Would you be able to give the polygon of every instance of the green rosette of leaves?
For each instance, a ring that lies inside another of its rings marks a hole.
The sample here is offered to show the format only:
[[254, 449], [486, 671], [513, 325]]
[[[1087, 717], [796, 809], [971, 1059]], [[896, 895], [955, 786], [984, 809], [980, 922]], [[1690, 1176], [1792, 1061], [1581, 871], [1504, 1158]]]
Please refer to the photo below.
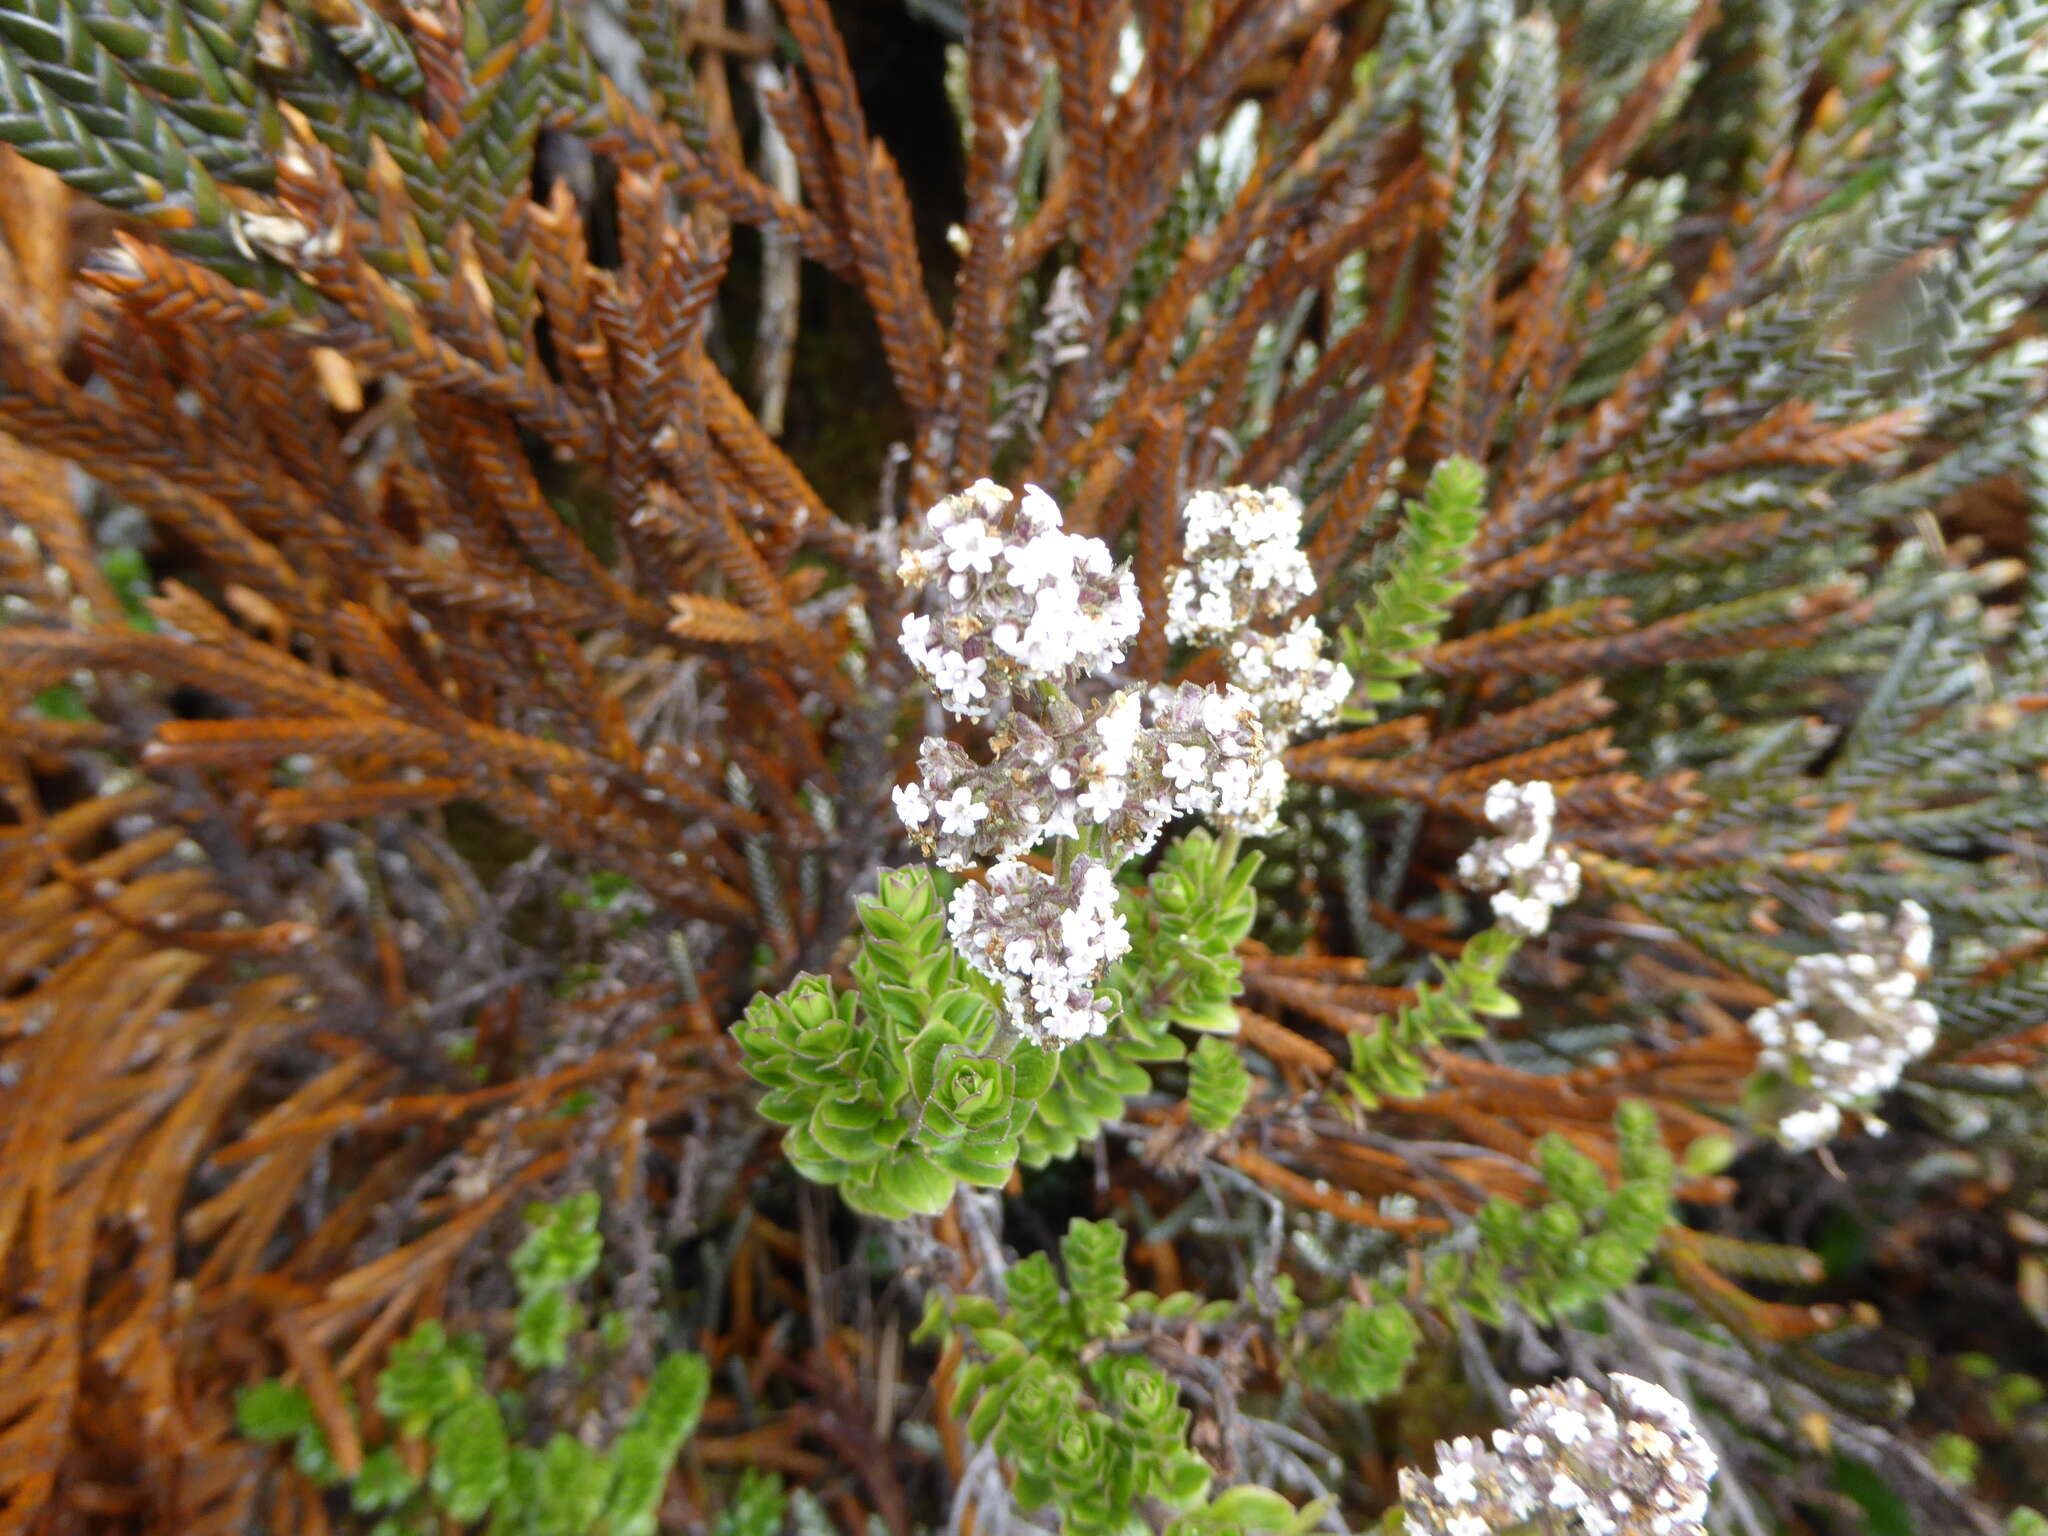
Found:
[[945, 934], [943, 902], [929, 870], [915, 868], [885, 872], [876, 895], [859, 904], [864, 941], [851, 968], [854, 988], [840, 993], [825, 977], [802, 976], [778, 997], [758, 997], [735, 1032], [747, 1071], [768, 1090], [759, 1106], [762, 1116], [785, 1127], [785, 1153], [805, 1178], [837, 1187], [853, 1209], [890, 1219], [942, 1211], [961, 1182], [990, 1187], [1005, 1183], [1018, 1158], [1024, 1126], [1055, 1072], [1055, 1057], [1006, 1035], [992, 988], [958, 959]]
[[816, 1182], [841, 1186], [872, 1183], [908, 1135], [909, 1126], [894, 1113], [906, 1080], [882, 1048], [884, 1041], [860, 1021], [855, 993], [837, 993], [827, 978], [804, 975], [781, 996], [758, 996], [735, 1031], [747, 1070], [769, 1090], [758, 1107], [764, 1118], [786, 1127], [783, 1149], [799, 1173]]
[[990, 1054], [987, 1039], [975, 1044], [960, 1023], [944, 1016], [927, 1025], [910, 1044], [907, 1054], [911, 1091], [920, 1112], [912, 1133], [919, 1149], [941, 1169], [963, 1182], [993, 1188], [1004, 1184], [1018, 1159], [1023, 1124], [1056, 1071], [1054, 1056], [1027, 1045], [1017, 1045], [1007, 1058]]

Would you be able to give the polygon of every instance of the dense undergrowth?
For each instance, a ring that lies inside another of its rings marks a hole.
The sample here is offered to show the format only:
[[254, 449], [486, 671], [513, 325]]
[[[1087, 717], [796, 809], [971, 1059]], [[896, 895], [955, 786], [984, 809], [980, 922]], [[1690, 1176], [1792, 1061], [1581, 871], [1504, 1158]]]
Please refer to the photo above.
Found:
[[401, 0], [0, 0], [0, 1044], [0, 1533], [881, 1533], [2037, 1533], [2048, 1528], [2048, 1165], [2048, 417], [2048, 8], [2012, 0], [963, 0]]

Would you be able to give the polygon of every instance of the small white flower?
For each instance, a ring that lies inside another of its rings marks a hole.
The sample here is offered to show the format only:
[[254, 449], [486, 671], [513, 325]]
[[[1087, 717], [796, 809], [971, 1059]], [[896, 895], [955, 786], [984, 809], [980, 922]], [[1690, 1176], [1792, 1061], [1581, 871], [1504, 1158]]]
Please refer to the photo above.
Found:
[[957, 789], [947, 798], [937, 801], [934, 807], [940, 819], [942, 831], [951, 836], [972, 837], [978, 823], [988, 818], [991, 810], [987, 805], [975, 802], [969, 790], [964, 786]]
[[1789, 967], [1784, 1000], [1751, 1014], [1747, 1027], [1761, 1048], [1758, 1061], [1768, 1089], [1763, 1100], [1778, 1142], [1795, 1151], [1822, 1145], [1841, 1129], [1846, 1111], [1858, 1113], [1869, 1130], [1871, 1107], [1897, 1083], [1905, 1068], [1934, 1047], [1938, 1034], [1939, 1017], [1930, 1003], [1914, 995], [1931, 953], [1933, 927], [1924, 909], [1908, 901], [1889, 924], [1875, 913], [1842, 913], [1828, 925], [1838, 950], [1802, 956]]
[[1164, 771], [1167, 779], [1176, 789], [1187, 789], [1201, 783], [1208, 773], [1208, 754], [1197, 744], [1172, 744], [1168, 747]]
[[1443, 1468], [1434, 1480], [1435, 1489], [1439, 1496], [1451, 1503], [1470, 1503], [1476, 1498], [1476, 1469], [1468, 1462], [1455, 1462]]
[[1125, 804], [1125, 781], [1114, 777], [1102, 776], [1090, 780], [1076, 800], [1076, 807], [1096, 823], [1104, 822]]
[[987, 664], [984, 657], [969, 658], [954, 650], [937, 653], [932, 673], [933, 682], [938, 691], [957, 706], [968, 704], [987, 695], [985, 677]]
[[928, 616], [913, 613], [905, 616], [902, 622], [900, 633], [900, 644], [906, 655], [916, 664], [923, 666], [929, 653], [929, 645], [933, 624]]
[[1060, 509], [1051, 497], [1036, 484], [1027, 484], [1019, 511], [1020, 520], [1038, 531], [1056, 530], [1062, 526], [1063, 518]]
[[896, 786], [891, 794], [899, 817], [906, 827], [914, 828], [921, 827], [931, 819], [932, 806], [921, 785], [911, 783]]
[[980, 889], [970, 882], [963, 882], [955, 890], [949, 903], [948, 916], [949, 936], [957, 947], [964, 946], [975, 924], [980, 900]]
[[988, 573], [993, 571], [995, 558], [1004, 551], [1004, 544], [979, 518], [953, 524], [944, 531], [941, 541], [948, 552], [947, 563], [950, 571]]
[[1582, 882], [1579, 864], [1553, 842], [1556, 802], [1553, 787], [1541, 781], [1525, 783], [1503, 780], [1490, 787], [1482, 804], [1485, 817], [1503, 835], [1476, 843], [1458, 860], [1457, 871], [1460, 881], [1477, 892], [1492, 892], [1491, 906], [1502, 925], [1528, 939], [1548, 932], [1553, 911], [1576, 899]]

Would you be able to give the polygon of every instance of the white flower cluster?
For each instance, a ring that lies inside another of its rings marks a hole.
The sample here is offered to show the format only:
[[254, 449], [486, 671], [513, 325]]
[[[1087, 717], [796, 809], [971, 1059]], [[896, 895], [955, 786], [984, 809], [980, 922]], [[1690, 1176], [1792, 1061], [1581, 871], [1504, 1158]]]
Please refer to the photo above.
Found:
[[1324, 634], [1312, 619], [1302, 618], [1280, 636], [1247, 631], [1230, 642], [1227, 653], [1231, 681], [1256, 701], [1267, 733], [1283, 746], [1311, 728], [1333, 721], [1351, 693], [1353, 680], [1347, 667], [1323, 657]]
[[1129, 570], [1116, 568], [1102, 541], [1062, 532], [1059, 507], [1040, 488], [1028, 486], [1021, 500], [986, 479], [932, 507], [927, 520], [928, 537], [904, 550], [897, 574], [908, 586], [942, 582], [945, 599], [936, 618], [916, 612], [905, 617], [899, 637], [904, 650], [953, 713], [972, 719], [986, 714], [1002, 692], [1038, 679], [1064, 683], [1105, 670], [1123, 659], [1125, 645], [1137, 632], [1143, 611]]
[[1352, 690], [1349, 670], [1323, 656], [1324, 635], [1311, 619], [1300, 619], [1283, 634], [1271, 635], [1251, 628], [1255, 620], [1281, 618], [1316, 589], [1315, 577], [1301, 548], [1302, 504], [1286, 487], [1238, 487], [1194, 494], [1183, 509], [1185, 564], [1169, 579], [1166, 634], [1174, 642], [1225, 644], [1233, 683], [1253, 698], [1275, 752], [1304, 731], [1333, 719]]
[[1104, 1031], [1108, 1005], [1093, 990], [1107, 966], [1130, 949], [1128, 930], [1117, 905], [1117, 888], [1110, 866], [1085, 856], [1076, 858], [1064, 877], [1047, 874], [1013, 858], [1000, 861], [987, 870], [987, 889], [965, 882], [955, 891], [949, 909], [949, 935], [966, 962], [1001, 986], [1011, 1024], [1037, 1043], [1055, 1047]]
[[1938, 1014], [1931, 1003], [1914, 995], [1931, 956], [1933, 931], [1927, 912], [1908, 900], [1888, 926], [1877, 914], [1854, 912], [1835, 917], [1829, 929], [1844, 952], [1803, 956], [1790, 967], [1787, 999], [1753, 1013], [1747, 1028], [1763, 1047], [1759, 1065], [1775, 1080], [1778, 1092], [1768, 1095], [1778, 1141], [1798, 1151], [1822, 1145], [1840, 1129], [1844, 1110], [1862, 1111], [1866, 1127], [1881, 1133], [1883, 1126], [1866, 1109], [1897, 1082], [1905, 1066], [1930, 1051], [1938, 1034]]
[[1182, 687], [1122, 690], [1084, 713], [1063, 701], [1046, 709], [1050, 722], [1014, 712], [994, 738], [995, 755], [987, 765], [976, 764], [958, 743], [927, 737], [920, 750], [921, 781], [894, 790], [895, 808], [921, 849], [947, 869], [958, 871], [989, 858], [1013, 859], [1050, 837], [1078, 837], [1083, 828], [1097, 829], [1096, 850], [1112, 868], [1151, 849], [1168, 821], [1181, 814], [1203, 814], [1225, 827], [1256, 834], [1272, 830], [1286, 782], [1282, 763], [1267, 752], [1255, 708], [1241, 691]]
[[1280, 618], [1315, 590], [1315, 578], [1301, 547], [1303, 505], [1291, 491], [1278, 486], [1262, 490], [1240, 485], [1220, 491], [1197, 491], [1183, 508], [1183, 546], [1186, 564], [1174, 573], [1168, 588], [1167, 638], [1179, 642], [1225, 639], [1244, 629], [1255, 617]]
[[1399, 1475], [1406, 1531], [1416, 1536], [1645, 1536], [1702, 1536], [1717, 1459], [1677, 1397], [1650, 1382], [1615, 1373], [1612, 1406], [1577, 1378], [1534, 1391], [1513, 1393], [1516, 1422], [1492, 1435], [1492, 1448], [1471, 1437], [1438, 1444], [1438, 1472], [1432, 1478], [1406, 1468]]
[[1188, 812], [1203, 815], [1225, 829], [1256, 837], [1277, 830], [1287, 777], [1253, 696], [1234, 686], [1218, 690], [1183, 683], [1176, 687], [1154, 687], [1147, 698], [1151, 739], [1160, 749], [1159, 773], [1170, 788], [1174, 813]]
[[[953, 905], [955, 944], [1003, 988], [1018, 1029], [1045, 1043], [1081, 1038], [1101, 1028], [1104, 1014], [1091, 992], [1104, 967], [1128, 946], [1114, 908], [1114, 870], [1151, 847], [1174, 816], [1200, 813], [1228, 830], [1257, 835], [1275, 828], [1287, 777], [1256, 699], [1237, 687], [1126, 688], [1083, 706], [1071, 687], [1116, 665], [1142, 617], [1134, 583], [1099, 540], [1063, 533], [1058, 506], [1034, 486], [1018, 498], [985, 480], [938, 504], [898, 565], [903, 581], [936, 589], [934, 609], [903, 621], [902, 648], [952, 712], [970, 720], [997, 714], [990, 761], [978, 764], [959, 743], [931, 736], [920, 747], [920, 779], [893, 792], [898, 815], [922, 850], [951, 871], [993, 861], [987, 896], [966, 888]], [[1020, 857], [1051, 837], [1082, 841], [1087, 851], [1064, 886], [1034, 872]], [[1305, 633], [1273, 639], [1268, 672], [1316, 660], [1320, 639], [1310, 624]]]
[[1456, 868], [1460, 881], [1475, 892], [1491, 892], [1491, 907], [1502, 925], [1528, 939], [1546, 933], [1553, 911], [1576, 899], [1581, 887], [1581, 867], [1554, 840], [1556, 798], [1552, 785], [1541, 781], [1519, 784], [1504, 779], [1490, 787], [1482, 807], [1489, 822], [1502, 836], [1479, 841], [1461, 857]]

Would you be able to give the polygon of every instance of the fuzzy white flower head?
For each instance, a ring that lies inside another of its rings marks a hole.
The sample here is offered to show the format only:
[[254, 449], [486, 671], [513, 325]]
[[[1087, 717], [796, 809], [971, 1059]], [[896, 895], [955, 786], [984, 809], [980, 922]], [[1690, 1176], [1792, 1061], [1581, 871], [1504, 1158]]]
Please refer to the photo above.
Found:
[[1347, 667], [1323, 656], [1324, 636], [1312, 619], [1301, 618], [1281, 636], [1246, 630], [1229, 643], [1226, 653], [1232, 682], [1254, 699], [1268, 737], [1282, 747], [1305, 732], [1334, 721], [1352, 691], [1353, 679]]
[[1184, 564], [1168, 580], [1166, 634], [1174, 642], [1224, 644], [1232, 684], [1252, 698], [1274, 752], [1307, 730], [1333, 720], [1353, 689], [1349, 669], [1323, 656], [1324, 637], [1312, 619], [1301, 618], [1280, 635], [1254, 629], [1254, 622], [1282, 617], [1316, 589], [1315, 577], [1300, 547], [1303, 506], [1286, 487], [1238, 487], [1196, 493], [1184, 507]]
[[1027, 487], [1021, 500], [985, 478], [932, 508], [921, 531], [906, 547], [898, 566], [899, 579], [937, 594], [934, 613], [907, 615], [899, 638], [906, 657], [924, 674], [949, 710], [965, 719], [985, 716], [1001, 696], [1038, 681], [1068, 682], [1101, 673], [1123, 660], [1125, 646], [1138, 630], [1142, 612], [1133, 579], [1100, 540], [1064, 533], [1058, 506], [1038, 486]]
[[1503, 835], [1478, 842], [1461, 857], [1456, 869], [1461, 882], [1476, 892], [1491, 892], [1491, 907], [1501, 924], [1528, 939], [1547, 932], [1553, 911], [1578, 897], [1582, 874], [1576, 861], [1554, 842], [1556, 799], [1552, 786], [1542, 781], [1519, 783], [1503, 780], [1490, 787], [1482, 806], [1488, 822]]
[[1129, 934], [1117, 904], [1117, 887], [1108, 866], [1084, 856], [1076, 859], [1064, 877], [1046, 874], [1019, 860], [1002, 860], [988, 869], [986, 889], [966, 882], [956, 890], [949, 911], [949, 935], [966, 962], [999, 985], [1011, 1024], [1035, 1043], [1054, 1048], [1100, 1033], [1107, 1027], [1107, 1003], [1093, 992], [1108, 966], [1129, 950]]
[[1237, 688], [1206, 689], [1184, 684], [1177, 688], [1155, 687], [1146, 698], [1153, 734], [1163, 747], [1162, 778], [1170, 772], [1173, 809], [1200, 814], [1225, 829], [1256, 836], [1276, 830], [1286, 785], [1285, 766], [1270, 747], [1253, 698]]
[[1045, 722], [1019, 709], [994, 736], [994, 759], [978, 765], [959, 744], [934, 736], [921, 746], [919, 782], [896, 793], [898, 814], [923, 852], [957, 871], [989, 858], [1014, 859], [1053, 836], [1077, 836], [1082, 827], [1093, 828], [1098, 854], [1113, 868], [1151, 848], [1167, 823], [1180, 814], [1200, 814], [1226, 829], [1257, 836], [1276, 827], [1286, 783], [1284, 764], [1271, 752], [1250, 697], [1237, 690], [1184, 686], [1141, 692], [1125, 689], [1085, 711], [1066, 703], [1047, 709]]
[[1303, 509], [1298, 496], [1284, 487], [1255, 488], [1241, 485], [1218, 491], [1198, 491], [1183, 509], [1183, 547], [1187, 563], [1173, 575], [1168, 588], [1167, 638], [1181, 643], [1226, 640], [1256, 617], [1280, 617], [1315, 590], [1314, 575], [1300, 547]]
[[[1167, 745], [1143, 724], [1141, 693], [1129, 688], [1084, 710], [1063, 700], [1041, 706], [1039, 715], [1016, 709], [993, 736], [994, 757], [978, 765], [960, 745], [937, 736], [922, 744], [916, 796], [897, 795], [899, 815], [922, 850], [948, 869], [959, 870], [990, 858], [1014, 859], [1052, 837], [1077, 837], [1084, 826], [1095, 828], [1099, 854], [1114, 866], [1148, 849], [1177, 810], [1160, 761]], [[945, 812], [963, 793], [973, 808], [971, 822]], [[936, 822], [916, 814], [928, 806], [939, 814]]]
[[[1106, 1011], [1091, 988], [1130, 942], [1116, 908], [1115, 869], [1150, 849], [1174, 816], [1200, 813], [1228, 831], [1257, 835], [1276, 828], [1287, 779], [1279, 752], [1291, 732], [1332, 715], [1351, 686], [1347, 673], [1321, 659], [1322, 634], [1306, 619], [1280, 635], [1253, 635], [1238, 657], [1257, 687], [1125, 689], [1087, 700], [1072, 687], [1115, 666], [1142, 618], [1134, 582], [1099, 540], [1065, 533], [1057, 504], [1036, 486], [1016, 497], [985, 479], [936, 505], [902, 556], [898, 574], [932, 594], [927, 608], [902, 622], [902, 650], [952, 712], [968, 719], [997, 715], [986, 763], [942, 735], [921, 743], [918, 781], [894, 790], [896, 813], [924, 853], [954, 872], [987, 864], [986, 886], [962, 886], [950, 914], [954, 942], [972, 965], [1000, 985], [1014, 1027], [1053, 1047], [1101, 1031]], [[1283, 613], [1315, 586], [1298, 544], [1301, 506], [1289, 493], [1239, 491], [1205, 502], [1190, 522], [1205, 571], [1221, 582], [1201, 602], [1228, 618], [1241, 598], [1266, 618]], [[1086, 833], [1090, 850], [1057, 879], [1037, 873], [1022, 857], [1050, 839], [1078, 839]]]
[[1406, 1468], [1399, 1474], [1405, 1529], [1417, 1536], [1503, 1536], [1509, 1532], [1554, 1536], [1703, 1536], [1710, 1490], [1719, 1463], [1681, 1402], [1656, 1384], [1617, 1374], [1611, 1377], [1611, 1405], [1578, 1379], [1511, 1396], [1518, 1415], [1511, 1427], [1495, 1432], [1491, 1451], [1472, 1438], [1438, 1444], [1439, 1471], [1433, 1478]]
[[1914, 993], [1931, 957], [1933, 929], [1926, 910], [1911, 901], [1903, 903], [1890, 925], [1875, 914], [1846, 912], [1829, 924], [1838, 951], [1804, 956], [1789, 967], [1786, 998], [1752, 1014], [1747, 1028], [1761, 1046], [1758, 1106], [1776, 1138], [1789, 1149], [1806, 1150], [1830, 1140], [1843, 1124], [1845, 1111], [1861, 1114], [1867, 1129], [1882, 1130], [1868, 1112], [1911, 1062], [1927, 1054], [1936, 1042], [1939, 1020], [1934, 1006]]

